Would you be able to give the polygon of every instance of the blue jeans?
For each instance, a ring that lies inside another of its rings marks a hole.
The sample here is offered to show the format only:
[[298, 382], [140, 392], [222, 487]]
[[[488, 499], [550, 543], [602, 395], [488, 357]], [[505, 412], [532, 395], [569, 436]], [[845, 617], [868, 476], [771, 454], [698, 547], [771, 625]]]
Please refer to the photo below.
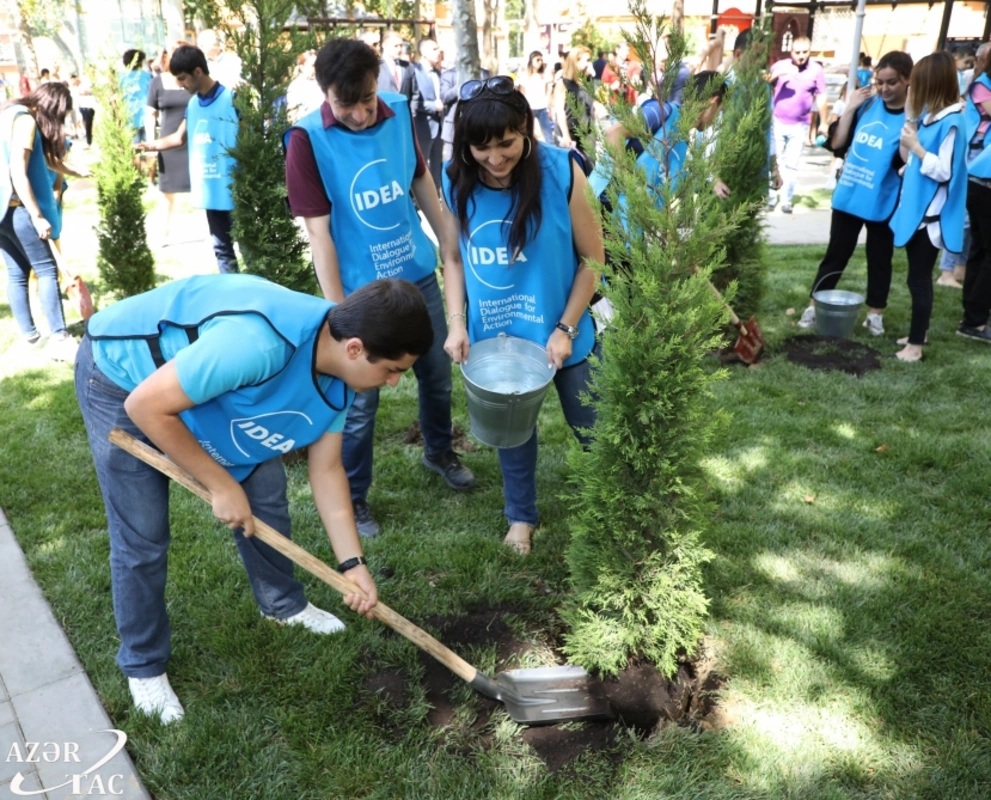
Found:
[[[75, 369], [75, 389], [83, 417], [108, 518], [112, 596], [115, 617], [121, 642], [116, 661], [126, 676], [140, 678], [154, 677], [164, 673], [171, 654], [170, 628], [165, 599], [169, 540], [169, 481], [164, 475], [107, 441], [110, 430], [118, 426], [146, 444], [148, 440], [129, 418], [122, 405], [129, 393], [108, 379], [94, 363], [90, 338], [84, 337], [78, 351]], [[280, 619], [292, 616], [307, 606], [302, 585], [293, 578], [293, 562], [256, 538], [245, 538], [239, 529], [233, 533], [256, 600], [263, 613]], [[289, 538], [290, 532], [285, 472], [279, 458], [260, 464], [242, 484], [254, 514]]]
[[7, 294], [12, 313], [23, 335], [32, 339], [39, 335], [30, 308], [28, 288], [30, 271], [34, 271], [37, 276], [40, 302], [51, 334], [64, 334], [66, 329], [57, 277], [57, 269], [49, 242], [39, 238], [28, 211], [22, 206], [8, 208], [0, 224], [0, 245], [8, 272]]
[[[499, 449], [498, 454], [503, 477], [503, 487], [505, 502], [504, 513], [510, 524], [524, 523], [535, 527], [539, 520], [537, 505], [536, 472], [538, 444], [537, 429], [526, 443], [514, 448]], [[591, 429], [596, 419], [595, 407], [583, 405], [580, 400], [580, 393], [589, 391], [591, 368], [590, 362], [586, 360], [557, 372], [554, 381], [564, 415], [579, 442], [586, 448], [592, 442], [586, 429]], [[600, 357], [601, 349], [598, 342], [592, 352], [595, 356]]]
[[[420, 427], [427, 457], [437, 458], [452, 449], [451, 395], [452, 391], [451, 360], [442, 348], [447, 335], [447, 323], [440, 289], [434, 272], [415, 283], [425, 298], [434, 333], [434, 339], [430, 351], [417, 359], [412, 368], [418, 382]], [[349, 480], [352, 500], [365, 500], [372, 481], [374, 429], [375, 418], [379, 402], [379, 389], [357, 394], [348, 415], [343, 433], [343, 461]]]
[[965, 265], [967, 262], [972, 240], [970, 220], [969, 214], [965, 216], [964, 236], [962, 251], [960, 254], [951, 253], [945, 248], [943, 248], [939, 264], [939, 270], [946, 272], [953, 272], [957, 265]]
[[533, 111], [534, 116], [541, 129], [545, 142], [553, 145], [554, 141], [553, 126], [551, 122], [547, 108]]
[[239, 268], [234, 248], [234, 241], [232, 235], [232, 227], [233, 223], [231, 211], [206, 210], [207, 219], [213, 247], [218, 264], [220, 273], [239, 273]]

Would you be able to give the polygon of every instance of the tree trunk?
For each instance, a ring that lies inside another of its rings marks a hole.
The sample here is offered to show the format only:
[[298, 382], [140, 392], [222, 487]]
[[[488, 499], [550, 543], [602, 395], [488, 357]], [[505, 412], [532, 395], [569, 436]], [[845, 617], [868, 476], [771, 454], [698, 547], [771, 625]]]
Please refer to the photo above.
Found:
[[542, 50], [540, 38], [540, 33], [538, 0], [524, 0], [523, 11], [524, 33], [524, 58], [527, 58], [530, 52], [537, 50]]
[[482, 31], [482, 60], [490, 71], [494, 65], [498, 63], [498, 52], [497, 33], [499, 29], [498, 20], [500, 9], [500, 0], [484, 0], [484, 10], [485, 14]]
[[672, 0], [671, 19], [671, 30], [680, 33], [684, 33], [684, 0]]
[[467, 80], [479, 78], [481, 74], [480, 69], [478, 39], [478, 28], [476, 20], [474, 0], [453, 0], [452, 7], [452, 15], [457, 56], [456, 62], [459, 84]]

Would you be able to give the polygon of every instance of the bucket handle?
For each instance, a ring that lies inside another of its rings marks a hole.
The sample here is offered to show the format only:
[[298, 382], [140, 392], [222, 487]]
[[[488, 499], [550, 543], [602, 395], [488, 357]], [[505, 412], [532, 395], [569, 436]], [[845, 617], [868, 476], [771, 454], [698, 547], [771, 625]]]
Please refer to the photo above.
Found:
[[811, 294], [814, 295], [817, 290], [819, 286], [825, 278], [829, 277], [833, 275], [842, 275], [845, 270], [837, 270], [839, 271], [834, 271], [822, 276], [814, 285]]

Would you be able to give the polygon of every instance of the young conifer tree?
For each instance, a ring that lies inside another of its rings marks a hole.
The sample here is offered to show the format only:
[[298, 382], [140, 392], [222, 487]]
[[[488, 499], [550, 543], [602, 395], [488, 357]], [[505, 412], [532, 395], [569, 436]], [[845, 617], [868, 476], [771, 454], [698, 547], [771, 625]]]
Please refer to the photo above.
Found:
[[135, 134], [126, 105], [115, 64], [108, 59], [99, 65], [92, 81], [94, 92], [100, 105], [95, 134], [101, 157], [93, 169], [97, 190], [100, 220], [96, 229], [98, 240], [97, 266], [107, 291], [120, 298], [131, 296], [155, 287], [154, 259], [147, 242], [144, 197], [146, 180], [137, 167], [133, 141]]
[[767, 259], [766, 240], [761, 213], [767, 201], [772, 95], [764, 76], [767, 70], [770, 41], [765, 23], [758, 19], [750, 30], [748, 46], [733, 66], [724, 111], [723, 129], [734, 133], [718, 138], [716, 147], [717, 175], [733, 191], [723, 206], [728, 214], [741, 210], [736, 227], [728, 231], [724, 242], [726, 257], [724, 265], [713, 273], [713, 283], [722, 290], [737, 282], [733, 309], [744, 319], [758, 311], [766, 290]]
[[285, 98], [288, 85], [294, 76], [297, 56], [312, 46], [311, 37], [295, 32], [291, 35], [284, 31], [284, 25], [296, 7], [292, 0], [235, 0], [228, 3], [228, 9], [241, 24], [227, 27], [227, 37], [232, 49], [241, 58], [243, 83], [236, 89], [235, 104], [241, 118], [237, 145], [229, 151], [236, 162], [232, 172], [233, 216], [233, 234], [241, 253], [243, 269], [296, 291], [313, 292], [317, 285], [307, 255], [307, 246], [289, 212], [286, 199], [285, 166], [282, 137], [289, 126]]
[[[569, 626], [564, 648], [570, 660], [602, 673], [615, 674], [633, 658], [647, 659], [668, 675], [676, 670], [679, 653], [693, 653], [702, 638], [708, 607], [701, 568], [711, 555], [703, 543], [709, 505], [700, 464], [724, 422], [711, 398], [711, 386], [724, 375], [705, 360], [708, 352], [719, 346], [726, 312], [707, 282], [713, 270], [723, 265], [723, 236], [740, 215], [723, 213], [713, 191], [711, 150], [693, 127], [709, 103], [711, 84], [700, 92], [687, 91], [678, 124], [666, 142], [650, 136], [639, 111], [626, 107], [616, 110], [623, 127], [642, 141], [649, 157], [681, 174], [677, 181], [658, 180], [630, 150], [600, 152], [600, 160], [611, 164], [613, 178], [606, 193], [613, 210], [603, 216], [607, 245], [604, 291], [614, 311], [602, 339], [602, 361], [594, 373], [591, 402], [598, 408], [590, 451], [573, 450], [568, 460], [573, 475], [567, 499], [572, 509], [572, 539], [567, 555], [575, 594], [561, 614]], [[643, 64], [644, 79], [653, 83], [656, 44], [663, 33], [662, 20], [651, 17], [640, 0], [631, 4], [637, 27], [628, 37]], [[685, 51], [684, 36], [670, 34], [664, 81], [653, 90], [661, 100], [668, 93]], [[688, 149], [682, 167], [678, 167], [682, 149]]]

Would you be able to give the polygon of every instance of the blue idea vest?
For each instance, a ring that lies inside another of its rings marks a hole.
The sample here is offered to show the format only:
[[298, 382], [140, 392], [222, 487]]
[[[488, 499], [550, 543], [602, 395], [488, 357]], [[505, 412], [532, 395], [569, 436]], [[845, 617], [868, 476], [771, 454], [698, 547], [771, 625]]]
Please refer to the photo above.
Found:
[[858, 115], [844, 164], [832, 198], [832, 207], [868, 221], [884, 221], [890, 217], [897, 205], [901, 178], [891, 164], [899, 148], [900, 133], [905, 119], [905, 111], [890, 112], [879, 98], [873, 98]]
[[146, 339], [157, 364], [162, 360], [160, 351], [155, 355], [160, 332], [169, 326], [183, 330], [192, 343], [201, 324], [218, 315], [254, 314], [262, 317], [295, 350], [281, 372], [260, 384], [247, 386], [225, 393], [179, 414], [202, 447], [238, 481], [246, 479], [256, 465], [318, 440], [353, 399], [354, 393], [340, 379], [333, 379], [326, 394], [320, 388], [314, 368], [316, 339], [333, 304], [320, 298], [294, 292], [252, 275], [209, 275], [177, 280], [153, 290], [118, 302], [89, 319], [86, 331], [92, 339]]
[[[991, 90], [991, 80], [986, 73], [982, 73], [973, 83], [967, 93], [965, 112], [965, 124], [968, 144], [973, 141], [981, 121], [981, 113], [972, 99], [973, 85], [980, 84]], [[982, 142], [983, 148], [970, 163], [968, 167], [969, 174], [982, 179], [991, 179], [991, 148], [987, 147], [991, 139], [991, 125], [989, 125], [984, 135]]]
[[190, 198], [192, 206], [202, 209], [224, 211], [233, 210], [234, 206], [230, 184], [234, 160], [227, 151], [236, 145], [239, 122], [234, 104], [232, 91], [223, 86], [217, 96], [206, 106], [201, 105], [199, 96], [194, 94], [187, 105], [186, 118], [190, 181]]
[[[600, 197], [612, 179], [612, 165], [605, 152], [599, 159], [592, 173], [589, 177], [589, 183], [596, 197]], [[661, 106], [663, 122], [653, 135], [654, 139], [663, 143], [670, 138], [677, 125], [680, 114], [680, 106], [664, 102]], [[637, 157], [637, 162], [645, 169], [651, 168], [651, 162], [657, 163], [655, 159], [651, 159], [646, 150]]]
[[[296, 126], [308, 134], [321, 180], [331, 204], [330, 231], [338, 252], [342, 284], [346, 295], [379, 278], [397, 278], [415, 282], [433, 274], [437, 264], [436, 249], [423, 230], [410, 193], [417, 162], [408, 100], [402, 94], [383, 92], [378, 95], [395, 113], [395, 117], [385, 119], [365, 131], [351, 131], [339, 123], [324, 129], [320, 109], [303, 117]], [[288, 131], [283, 140], [288, 147]]]
[[680, 106], [671, 106], [672, 112], [654, 135], [655, 145], [646, 149], [637, 159], [637, 164], [646, 174], [647, 184], [659, 208], [664, 202], [662, 191], [665, 183], [669, 183], [673, 190], [679, 182], [688, 148], [688, 141], [677, 141], [677, 127], [680, 116]]
[[[495, 337], [500, 333], [520, 337], [545, 347], [564, 311], [580, 264], [574, 245], [568, 200], [572, 186], [571, 159], [567, 150], [539, 143], [535, 148], [542, 172], [540, 203], [542, 212], [541, 226], [514, 261], [508, 243], [512, 217], [512, 194], [479, 185], [468, 204], [469, 218], [468, 236], [459, 236], [466, 284], [469, 339], [471, 343]], [[571, 357], [564, 363], [566, 367], [584, 360], [593, 348], [595, 336], [593, 322], [587, 309], [578, 323], [579, 335], [574, 341]], [[456, 208], [449, 179], [445, 168], [442, 173], [444, 194], [450, 208]]]
[[[62, 223], [62, 213], [60, 204], [55, 200], [54, 189], [59, 174], [49, 169], [44, 156], [40, 129], [36, 128], [33, 147], [27, 169], [27, 176], [36, 201], [44, 217], [52, 226], [51, 239], [60, 238]], [[10, 169], [12, 127], [16, 117], [30, 113], [25, 106], [13, 105], [4, 110], [0, 115], [0, 145], [2, 152], [0, 159], [0, 213], [5, 214], [14, 195]]]
[[[966, 160], [967, 142], [965, 138], [963, 113], [954, 111], [936, 121], [919, 125], [918, 138], [925, 150], [932, 153], [938, 153], [940, 146], [951, 130], [956, 130], [953, 154], [951, 176], [947, 184], [947, 198], [939, 217], [941, 235], [946, 249], [954, 253], [962, 252], [966, 196], [967, 169]], [[910, 154], [897, 207], [890, 222], [894, 235], [894, 245], [902, 248], [926, 220], [925, 215], [941, 184], [921, 174], [919, 161], [914, 154]]]

